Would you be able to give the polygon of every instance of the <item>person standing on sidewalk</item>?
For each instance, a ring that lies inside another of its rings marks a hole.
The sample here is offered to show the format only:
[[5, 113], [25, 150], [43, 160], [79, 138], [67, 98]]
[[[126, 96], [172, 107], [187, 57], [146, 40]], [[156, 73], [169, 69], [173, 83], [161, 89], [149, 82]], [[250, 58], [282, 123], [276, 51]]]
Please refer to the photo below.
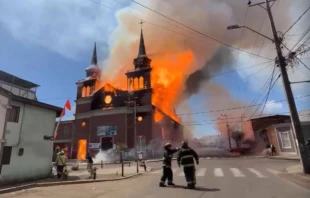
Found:
[[63, 175], [64, 169], [66, 165], [67, 157], [66, 158], [65, 154], [63, 150], [58, 154], [57, 153], [56, 162], [55, 161], [57, 168], [57, 178], [60, 179], [61, 179], [62, 175]]
[[177, 159], [178, 166], [182, 165], [186, 180], [188, 189], [192, 189], [195, 188], [196, 182], [195, 169], [195, 165], [194, 161], [195, 159], [197, 166], [199, 163], [199, 158], [197, 153], [192, 149], [188, 146], [188, 142], [187, 141], [183, 141], [182, 144], [182, 146]]
[[164, 150], [163, 161], [163, 174], [161, 178], [161, 180], [159, 184], [160, 187], [166, 187], [165, 182], [168, 178], [168, 185], [170, 185], [174, 186], [175, 185], [173, 182], [173, 173], [171, 167], [171, 163], [173, 154], [177, 152], [180, 149], [178, 148], [172, 149], [172, 145], [170, 143], [166, 143], [164, 147], [165, 151]]
[[92, 178], [93, 176], [93, 171], [94, 173], [93, 168], [93, 160], [90, 154], [91, 153], [87, 153], [86, 157], [87, 163], [87, 169], [90, 174], [89, 178]]

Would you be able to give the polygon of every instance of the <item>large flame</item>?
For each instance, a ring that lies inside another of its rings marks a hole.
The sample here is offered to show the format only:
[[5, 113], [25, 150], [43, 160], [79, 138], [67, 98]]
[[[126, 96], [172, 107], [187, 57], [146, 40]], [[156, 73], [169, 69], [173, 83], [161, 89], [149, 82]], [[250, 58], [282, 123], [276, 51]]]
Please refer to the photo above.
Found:
[[[177, 54], [167, 55], [160, 57], [155, 57], [152, 61], [152, 66], [153, 68], [151, 78], [152, 76], [152, 86], [153, 88], [152, 103], [166, 114], [176, 121], [180, 123], [180, 119], [175, 113], [175, 107], [178, 102], [179, 95], [182, 91], [184, 83], [185, 78], [185, 74], [193, 63], [194, 57], [192, 51], [186, 51]], [[155, 111], [154, 114], [155, 120], [156, 122], [160, 121], [163, 117], [159, 111]]]
[[[158, 108], [177, 122], [180, 122], [180, 118], [175, 114], [175, 108], [179, 101], [180, 94], [184, 88], [185, 74], [189, 71], [192, 64], [193, 64], [194, 58], [193, 52], [189, 50], [185, 51], [174, 54], [159, 56], [152, 57], [152, 65], [151, 82], [153, 90], [152, 99], [152, 104]], [[88, 90], [93, 88], [87, 88], [87, 92], [90, 94], [83, 94], [83, 96], [88, 96], [102, 88], [106, 91], [113, 92], [115, 91], [115, 87], [122, 89], [127, 89], [127, 84], [126, 77], [123, 72], [119, 72], [119, 74], [112, 80], [104, 79], [101, 81], [97, 81], [96, 85], [92, 92]], [[160, 111], [156, 110], [155, 109], [154, 116], [156, 122], [160, 122], [164, 116]], [[134, 84], [134, 90], [138, 90], [144, 87], [138, 87], [136, 81]]]
[[83, 139], [80, 139], [78, 142], [78, 148], [77, 159], [82, 160], [84, 160], [86, 156], [86, 150], [87, 144], [87, 140]]

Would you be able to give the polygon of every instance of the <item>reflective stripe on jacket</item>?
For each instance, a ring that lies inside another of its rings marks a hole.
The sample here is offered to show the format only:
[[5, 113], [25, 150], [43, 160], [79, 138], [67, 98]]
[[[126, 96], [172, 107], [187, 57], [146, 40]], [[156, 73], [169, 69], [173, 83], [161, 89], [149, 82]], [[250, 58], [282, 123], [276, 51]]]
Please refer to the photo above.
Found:
[[177, 149], [169, 149], [164, 151], [163, 162], [163, 166], [165, 167], [169, 167], [167, 168], [171, 167], [171, 163], [172, 159], [174, 153], [178, 151]]
[[194, 159], [195, 159], [197, 163], [199, 161], [198, 156], [196, 152], [190, 148], [182, 148], [180, 151], [179, 155], [177, 160], [179, 164], [180, 164], [184, 167], [190, 167], [195, 166]]

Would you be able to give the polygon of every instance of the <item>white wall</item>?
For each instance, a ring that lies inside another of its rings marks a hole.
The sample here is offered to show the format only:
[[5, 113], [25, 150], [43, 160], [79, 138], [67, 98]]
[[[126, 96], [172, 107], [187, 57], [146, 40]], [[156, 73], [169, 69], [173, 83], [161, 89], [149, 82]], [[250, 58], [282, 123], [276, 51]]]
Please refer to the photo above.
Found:
[[7, 122], [7, 124], [5, 138], [7, 142], [6, 146], [12, 146], [18, 144], [19, 139], [19, 135], [21, 132], [21, 123], [23, 122], [24, 116], [24, 104], [19, 102], [11, 101], [11, 105], [20, 107], [20, 111], [18, 123], [11, 122]]
[[[0, 95], [0, 139], [2, 139], [5, 129], [4, 129], [6, 118], [5, 120], [6, 116], [7, 108], [6, 105], [8, 105], [8, 103], [9, 99], [7, 97]], [[2, 145], [1, 140], [0, 142], [0, 149], [3, 147], [1, 147]], [[1, 154], [1, 149], [0, 152]]]
[[[19, 120], [19, 123], [7, 123], [7, 129], [11, 132], [6, 135], [7, 142], [6, 146], [12, 146], [11, 160], [9, 165], [3, 165], [1, 177], [5, 180], [21, 180], [41, 178], [49, 175], [51, 169], [53, 144], [52, 141], [43, 140], [43, 135], [52, 135], [55, 124], [56, 112], [29, 105], [24, 105], [20, 103], [12, 103], [12, 105], [21, 105], [21, 112]], [[18, 155], [19, 148], [24, 148], [24, 154], [21, 156]], [[19, 133], [20, 135], [20, 143], [19, 140]]]

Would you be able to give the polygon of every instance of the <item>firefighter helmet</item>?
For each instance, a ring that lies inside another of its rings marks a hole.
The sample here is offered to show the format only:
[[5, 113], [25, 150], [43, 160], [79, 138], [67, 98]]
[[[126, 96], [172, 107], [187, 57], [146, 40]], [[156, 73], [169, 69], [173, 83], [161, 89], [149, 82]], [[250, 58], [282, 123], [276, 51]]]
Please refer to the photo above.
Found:
[[169, 142], [165, 144], [164, 148], [168, 148], [168, 147], [172, 146], [171, 143], [170, 144]]
[[183, 141], [182, 143], [182, 147], [187, 147], [188, 146], [188, 142], [187, 141]]

